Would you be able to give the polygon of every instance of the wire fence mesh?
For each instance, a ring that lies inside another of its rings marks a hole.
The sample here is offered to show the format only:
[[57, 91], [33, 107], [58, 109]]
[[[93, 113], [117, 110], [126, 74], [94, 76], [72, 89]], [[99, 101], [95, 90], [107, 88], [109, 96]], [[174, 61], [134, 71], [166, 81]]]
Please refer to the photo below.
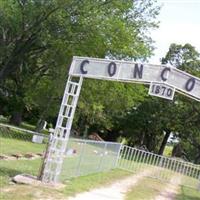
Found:
[[42, 164], [44, 152], [45, 152], [48, 140], [49, 135], [39, 133], [21, 128], [5, 124], [0, 124], [0, 176], [2, 179], [7, 176], [13, 176], [19, 174], [27, 173], [38, 177], [39, 170]]
[[70, 138], [69, 140], [68, 147], [66, 151], [66, 155], [64, 161], [63, 168], [62, 166], [61, 179], [63, 180], [67, 178], [85, 175], [93, 173], [100, 172], [112, 169], [117, 167], [117, 162], [121, 146], [121, 144], [117, 143], [87, 140], [77, 139]]

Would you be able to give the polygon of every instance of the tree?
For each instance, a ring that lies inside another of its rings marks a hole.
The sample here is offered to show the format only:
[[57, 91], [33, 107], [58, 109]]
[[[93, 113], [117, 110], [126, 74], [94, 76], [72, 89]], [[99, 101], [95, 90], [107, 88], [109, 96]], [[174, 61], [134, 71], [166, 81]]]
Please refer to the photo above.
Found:
[[[57, 104], [62, 92], [67, 73], [66, 64], [68, 68], [72, 55], [77, 55], [99, 57], [121, 58], [128, 59], [144, 59], [152, 53], [151, 38], [147, 37], [147, 31], [152, 28], [156, 27], [155, 17], [157, 16], [159, 9], [154, 5], [154, 0], [139, 1], [103, 0], [87, 1], [67, 0], [32, 1], [24, 0], [2, 0], [0, 3], [1, 16], [0, 14], [0, 39], [1, 43], [0, 48], [0, 85], [2, 97], [2, 102], [6, 102], [6, 112], [11, 115], [11, 122], [18, 125], [21, 121], [23, 115], [36, 109], [40, 112], [39, 116], [42, 118], [48, 117], [48, 107]], [[47, 99], [48, 105], [45, 112], [43, 111], [42, 100], [39, 96], [44, 96], [41, 88], [43, 88], [44, 93], [48, 91]], [[55, 73], [58, 78], [53, 82]], [[37, 91], [37, 87], [40, 87], [40, 92]], [[46, 113], [44, 117], [41, 112]], [[49, 82], [50, 86], [45, 83]]]
[[199, 102], [195, 102], [194, 100], [185, 100], [180, 109], [180, 111], [182, 115], [180, 118], [180, 122], [181, 122], [179, 127], [177, 130], [177, 136], [180, 140], [180, 143], [182, 147], [186, 153], [187, 158], [192, 161], [199, 164], [200, 162], [200, 131], [199, 133], [200, 127], [200, 111], [199, 113], [200, 107]]
[[[187, 98], [178, 94], [177, 93], [173, 101], [170, 101], [151, 97], [147, 98], [139, 104], [132, 108], [127, 111], [125, 115], [118, 119], [119, 129], [127, 139], [130, 145], [135, 146], [140, 146], [144, 145], [150, 150], [162, 155], [170, 135], [172, 133], [178, 138], [183, 148], [187, 154], [188, 159], [199, 163], [199, 147], [200, 141], [199, 134], [199, 118], [200, 120], [199, 112], [200, 108], [199, 102]], [[199, 54], [191, 44], [181, 45], [172, 44], [165, 58], [162, 58], [163, 64], [169, 63], [181, 69], [200, 77], [200, 70]]]
[[169, 50], [164, 58], [160, 59], [162, 60], [162, 64], [166, 64], [168, 63], [175, 67], [179, 68], [190, 73], [197, 73], [194, 71], [199, 71], [199, 67], [200, 68], [198, 64], [199, 62], [200, 53], [196, 51], [195, 46], [194, 48], [191, 44], [179, 45], [173, 43], [173, 44], [170, 45]]
[[[103, 130], [104, 134], [100, 133], [103, 137], [108, 139], [114, 141], [119, 134], [113, 134], [114, 131], [116, 131], [116, 117], [124, 115], [125, 111], [144, 99], [146, 92], [143, 86], [139, 85], [128, 84], [128, 83], [109, 82], [94, 80], [85, 80], [82, 89], [81, 95], [79, 101], [78, 106], [75, 117], [75, 123], [74, 128], [79, 129], [79, 132], [82, 133], [84, 132], [85, 128], [89, 127], [89, 131], [96, 131]], [[109, 132], [112, 132], [112, 137], [108, 137]]]
[[[178, 119], [176, 127], [176, 136], [180, 139], [180, 144], [185, 152], [188, 159], [196, 163], [200, 163], [200, 126], [199, 128], [200, 120], [199, 122], [200, 116], [200, 104], [196, 101], [182, 96], [178, 96], [176, 100], [177, 106], [176, 115], [178, 115]], [[172, 64], [176, 67], [186, 71], [195, 75], [196, 76], [200, 77], [200, 54], [195, 49], [192, 45], [188, 44], [182, 45], [172, 44], [169, 49], [168, 53], [167, 53], [165, 58], [162, 59], [164, 63], [168, 63]]]
[[175, 130], [176, 120], [176, 104], [173, 102], [167, 100], [161, 99], [154, 97], [148, 97], [137, 106], [128, 111], [125, 116], [121, 121], [121, 127], [131, 146], [141, 146], [145, 145], [149, 151], [153, 151], [162, 155], [168, 139], [171, 132]]
[[[131, 57], [137, 56], [137, 58], [141, 57], [140, 52], [144, 54], [142, 58], [150, 54], [149, 44], [151, 41], [143, 31], [155, 26], [156, 25], [154, 21], [152, 21], [158, 13], [158, 9], [153, 6], [153, 0], [147, 0], [143, 2], [138, 2], [126, 1], [126, 3], [121, 1], [84, 1], [84, 2], [69, 0], [55, 1], [51, 0], [47, 1], [35, 1], [20, 0], [16, 1], [10, 0], [3, 0], [0, 5], [0, 8], [2, 12], [1, 19], [1, 40], [2, 42], [0, 80], [4, 80], [23, 65], [23, 61], [44, 51], [48, 48], [47, 41], [44, 41], [44, 37], [54, 37], [58, 34], [57, 40], [65, 34], [65, 41], [72, 45], [79, 43], [78, 47], [81, 49], [81, 45], [90, 44], [90, 47], [97, 53], [96, 46], [91, 45], [95, 36], [96, 45], [100, 45], [102, 50], [102, 54], [98, 53], [104, 57], [106, 52], [112, 56]], [[134, 56], [132, 52], [133, 47], [138, 49]], [[76, 41], [73, 41], [74, 38], [73, 33], [75, 33]], [[6, 51], [2, 51], [6, 49], [6, 45], [8, 45]], [[105, 53], [105, 47], [111, 47], [106, 49]], [[102, 33], [101, 38], [99, 33]], [[130, 37], [135, 37], [134, 40]], [[122, 40], [115, 40], [119, 38]]]

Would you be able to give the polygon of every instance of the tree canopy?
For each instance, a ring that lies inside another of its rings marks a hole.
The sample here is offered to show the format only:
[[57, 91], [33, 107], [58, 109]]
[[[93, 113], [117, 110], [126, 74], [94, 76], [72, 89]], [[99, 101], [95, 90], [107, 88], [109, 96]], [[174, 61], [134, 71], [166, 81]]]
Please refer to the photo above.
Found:
[[[11, 116], [11, 123], [19, 125], [23, 116], [24, 119], [38, 119], [42, 120], [55, 118], [61, 99], [68, 69], [73, 55], [130, 59], [145, 59], [152, 54], [152, 40], [148, 35], [148, 31], [157, 26], [156, 16], [157, 16], [159, 9], [156, 5], [154, 0], [137, 1], [107, 0], [84, 1], [74, 0], [51, 0], [45, 1], [31, 0], [0, 0], [0, 63], [0, 90], [1, 94], [0, 101], [4, 105], [1, 109], [2, 114]], [[107, 83], [109, 84], [102, 84], [101, 87], [110, 87], [116, 93], [120, 88], [124, 94], [124, 88], [115, 84]], [[91, 89], [91, 94], [95, 92], [99, 86], [99, 83], [92, 83]], [[82, 102], [80, 102], [80, 108], [83, 107], [87, 92], [83, 92]], [[93, 105], [94, 110], [100, 107]], [[88, 109], [84, 108], [86, 116]], [[126, 105], [126, 101], [121, 103]]]
[[[178, 139], [187, 159], [196, 163], [200, 163], [200, 126], [200, 103], [194, 100], [176, 93], [174, 100], [170, 101], [151, 97], [146, 98], [137, 106], [127, 111], [124, 117], [118, 119], [119, 126], [118, 130], [122, 131], [124, 137], [126, 137], [129, 144], [137, 146], [145, 145], [149, 150], [161, 154], [163, 154], [164, 149], [171, 134]], [[200, 55], [191, 44], [187, 44], [183, 45], [171, 44], [170, 48], [166, 55], [162, 60], [163, 64], [169, 64], [195, 75], [195, 76], [200, 77]]]

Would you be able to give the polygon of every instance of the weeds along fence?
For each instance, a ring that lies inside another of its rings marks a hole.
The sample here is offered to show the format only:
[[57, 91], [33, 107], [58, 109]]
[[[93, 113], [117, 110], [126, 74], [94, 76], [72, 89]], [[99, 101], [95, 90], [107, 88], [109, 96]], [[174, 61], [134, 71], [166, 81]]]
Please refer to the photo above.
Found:
[[150, 171], [149, 176], [153, 178], [156, 178], [162, 181], [163, 181], [171, 182], [173, 178], [173, 183], [176, 183], [184, 185], [190, 187], [194, 188], [199, 189], [200, 183], [200, 165], [196, 165], [191, 163], [176, 159], [158, 155], [150, 152], [148, 152], [127, 146], [123, 145], [119, 157], [117, 166], [121, 169], [136, 173], [143, 170], [148, 170]]

